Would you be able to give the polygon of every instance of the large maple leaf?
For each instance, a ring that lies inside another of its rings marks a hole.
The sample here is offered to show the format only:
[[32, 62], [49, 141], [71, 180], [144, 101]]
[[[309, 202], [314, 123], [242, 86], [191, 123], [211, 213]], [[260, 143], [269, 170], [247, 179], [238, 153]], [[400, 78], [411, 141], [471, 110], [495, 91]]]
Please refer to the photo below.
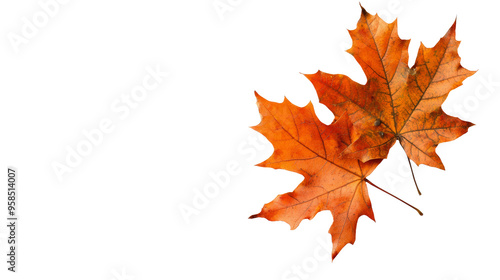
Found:
[[421, 43], [414, 67], [408, 67], [408, 50], [409, 40], [401, 40], [397, 33], [397, 21], [388, 24], [377, 16], [370, 15], [362, 7], [362, 14], [356, 29], [349, 32], [353, 42], [352, 48], [348, 50], [361, 66], [367, 77], [367, 82], [364, 86], [343, 75], [333, 75], [321, 72], [305, 75], [313, 84], [318, 94], [320, 102], [326, 105], [337, 117], [347, 111], [357, 133], [355, 141], [343, 152], [343, 156], [359, 159], [364, 162], [374, 159], [385, 159], [389, 150], [398, 139], [406, 153], [417, 165], [422, 164], [444, 169], [443, 163], [435, 151], [439, 143], [453, 140], [467, 132], [468, 128], [473, 124], [448, 115], [441, 110], [441, 105], [447, 97], [449, 92], [461, 85], [463, 80], [474, 73], [462, 67], [457, 51], [459, 43], [455, 38], [455, 22], [445, 36], [432, 48], [427, 48]]
[[271, 221], [284, 221], [290, 225], [291, 229], [295, 229], [303, 219], [311, 219], [319, 212], [325, 210], [331, 211], [334, 218], [333, 223], [329, 231], [332, 236], [333, 250], [333, 259], [347, 243], [354, 243], [357, 221], [360, 216], [365, 215], [374, 220], [374, 216], [366, 185], [366, 176], [372, 172], [381, 160], [372, 160], [365, 163], [355, 159], [347, 158], [339, 158], [339, 154], [351, 143], [352, 124], [346, 114], [339, 118], [331, 125], [324, 125], [316, 116], [311, 103], [304, 107], [297, 107], [285, 99], [283, 103], [276, 103], [265, 100], [256, 93], [259, 110], [262, 120], [254, 129], [264, 135], [274, 146], [275, 150], [271, 157], [257, 166], [289, 170], [303, 175], [304, 179], [294, 191], [278, 196], [271, 202], [265, 205], [260, 213], [249, 218], [263, 217]]

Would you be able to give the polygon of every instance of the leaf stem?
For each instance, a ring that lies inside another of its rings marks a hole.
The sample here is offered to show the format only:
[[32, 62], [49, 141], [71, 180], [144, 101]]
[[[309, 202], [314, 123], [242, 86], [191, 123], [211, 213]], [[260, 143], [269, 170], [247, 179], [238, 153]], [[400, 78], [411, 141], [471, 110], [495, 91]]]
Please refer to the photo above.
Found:
[[395, 198], [401, 202], [412, 208], [418, 212], [419, 214], [419, 215], [423, 216], [423, 214], [420, 210], [406, 202], [392, 194], [379, 187], [366, 178], [364, 180], [371, 185], [387, 194]]
[[412, 175], [415, 185], [419, 195], [422, 195], [419, 189], [418, 185], [416, 181], [415, 176], [413, 171], [411, 162], [408, 156], [407, 157], [408, 161]]

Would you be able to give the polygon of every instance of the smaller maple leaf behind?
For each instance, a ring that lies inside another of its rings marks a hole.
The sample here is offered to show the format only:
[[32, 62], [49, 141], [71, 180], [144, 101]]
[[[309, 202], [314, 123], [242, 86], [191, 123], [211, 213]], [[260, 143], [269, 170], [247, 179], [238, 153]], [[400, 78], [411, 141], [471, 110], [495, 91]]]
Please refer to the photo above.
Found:
[[409, 40], [401, 40], [397, 33], [397, 20], [389, 24], [376, 15], [371, 15], [363, 9], [356, 29], [349, 32], [353, 42], [352, 48], [348, 50], [360, 65], [367, 77], [367, 83], [362, 85], [355, 82], [345, 75], [333, 75], [319, 71], [314, 74], [305, 75], [313, 84], [318, 94], [320, 102], [324, 104], [337, 116], [341, 116], [344, 112], [348, 113], [357, 133], [353, 142], [343, 153], [344, 156], [358, 159], [364, 162], [374, 159], [384, 159], [395, 142], [399, 140], [406, 153], [417, 165], [421, 164], [444, 169], [444, 165], [435, 151], [438, 144], [453, 140], [466, 133], [473, 124], [448, 115], [440, 108], [450, 91], [461, 85], [463, 80], [475, 73], [466, 69], [460, 65], [460, 58], [457, 51], [460, 42], [455, 39], [455, 22], [445, 36], [432, 48], [428, 48], [421, 44], [417, 56], [415, 64], [411, 69], [408, 65], [408, 50]]
[[365, 215], [374, 220], [374, 216], [365, 181], [365, 177], [369, 175], [382, 160], [374, 160], [364, 163], [355, 159], [345, 158], [339, 158], [340, 153], [351, 143], [351, 139], [353, 127], [347, 115], [338, 118], [333, 124], [325, 125], [316, 117], [312, 103], [304, 107], [298, 107], [289, 102], [286, 97], [283, 103], [270, 102], [261, 97], [256, 92], [257, 102], [262, 119], [259, 125], [252, 128], [264, 135], [274, 145], [274, 152], [270, 158], [257, 165], [263, 167], [269, 167], [288, 170], [303, 175], [304, 179], [294, 191], [277, 196], [274, 200], [264, 206], [260, 213], [249, 218], [263, 217], [271, 221], [283, 221], [289, 224], [291, 229], [295, 229], [303, 219], [312, 219], [319, 211], [330, 210], [334, 219], [329, 232], [332, 236], [333, 249], [332, 259], [336, 257], [342, 248], [349, 243], [353, 244], [355, 240], [356, 225], [359, 217]]

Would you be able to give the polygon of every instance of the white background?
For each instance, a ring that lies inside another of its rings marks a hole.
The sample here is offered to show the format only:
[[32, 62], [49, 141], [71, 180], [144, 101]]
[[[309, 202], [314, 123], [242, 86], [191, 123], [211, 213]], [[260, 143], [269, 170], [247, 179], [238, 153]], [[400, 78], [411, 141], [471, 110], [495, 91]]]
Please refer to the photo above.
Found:
[[[443, 107], [446, 112], [477, 124], [463, 137], [438, 147], [447, 171], [421, 166], [414, 169], [423, 195], [417, 196], [402, 149], [397, 145], [369, 179], [420, 208], [426, 214], [421, 218], [414, 211], [374, 188], [369, 187], [377, 223], [364, 217], [359, 220], [356, 244], [346, 246], [332, 264], [322, 243], [331, 251], [328, 231], [333, 218], [326, 212], [290, 231], [287, 223], [248, 218], [278, 194], [293, 190], [302, 179], [300, 175], [252, 166], [271, 155], [273, 145], [254, 141], [258, 134], [249, 128], [260, 121], [253, 90], [272, 101], [282, 101], [285, 94], [294, 104], [302, 106], [312, 100], [322, 121], [329, 123], [334, 117], [320, 104], [312, 86], [300, 73], [328, 72], [346, 74], [362, 84], [367, 79], [352, 57], [343, 51], [352, 45], [346, 29], [354, 29], [361, 13], [358, 1], [233, 0], [231, 10], [218, 15], [212, 1], [87, 1], [69, 0], [19, 46], [11, 42], [12, 35], [22, 36], [24, 26], [43, 10], [38, 1], [0, 1], [0, 134], [0, 165], [5, 190], [0, 192], [1, 217], [6, 216], [6, 166], [18, 167], [19, 193], [18, 274], [8, 273], [5, 258], [7, 227], [0, 226], [0, 279], [277, 279], [440, 279], [444, 280], [499, 279], [500, 246], [498, 160], [500, 70], [499, 61], [498, 11], [494, 1], [408, 1], [360, 1], [370, 13], [380, 13], [388, 21], [398, 17], [399, 33], [403, 39], [410, 39], [410, 65], [421, 42], [432, 47], [457, 18], [457, 38], [462, 41], [459, 51], [464, 68], [479, 71], [451, 94]], [[54, 163], [66, 164], [67, 151], [86, 141], [82, 131], [96, 130], [103, 119], [112, 120], [114, 129], [59, 181], [53, 167]], [[111, 107], [148, 76], [147, 68], [159, 67], [170, 74], [125, 117]], [[212, 172], [222, 177], [228, 165], [237, 164], [237, 174], [228, 176], [227, 184], [195, 210], [193, 203], [208, 184], [214, 183]], [[197, 214], [182, 216], [181, 208], [193, 207]]]

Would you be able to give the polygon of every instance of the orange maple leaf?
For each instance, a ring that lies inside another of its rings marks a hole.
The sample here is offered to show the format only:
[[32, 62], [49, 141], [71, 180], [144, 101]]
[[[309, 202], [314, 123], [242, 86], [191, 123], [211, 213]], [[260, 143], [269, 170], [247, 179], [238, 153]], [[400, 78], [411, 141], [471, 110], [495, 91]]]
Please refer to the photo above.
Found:
[[421, 43], [415, 64], [411, 69], [408, 65], [408, 50], [409, 40], [401, 40], [397, 33], [397, 21], [388, 24], [377, 16], [370, 15], [362, 7], [362, 15], [355, 30], [349, 31], [353, 42], [353, 47], [347, 51], [353, 55], [364, 71], [367, 77], [367, 82], [364, 86], [343, 75], [333, 75], [321, 72], [305, 75], [313, 84], [318, 94], [320, 102], [326, 105], [337, 117], [347, 111], [357, 134], [352, 144], [343, 151], [343, 156], [359, 159], [364, 162], [374, 159], [385, 159], [390, 149], [398, 139], [406, 153], [417, 165], [422, 164], [444, 169], [444, 165], [435, 151], [437, 144], [453, 140], [467, 132], [472, 123], [448, 115], [440, 108], [450, 91], [461, 85], [463, 80], [475, 73], [462, 67], [457, 51], [459, 43], [455, 38], [455, 23], [433, 48], [427, 48]]
[[333, 249], [332, 258], [334, 258], [347, 243], [354, 243], [357, 221], [360, 216], [365, 215], [374, 220], [374, 216], [366, 185], [366, 178], [382, 160], [372, 160], [365, 163], [355, 159], [347, 158], [339, 158], [339, 154], [351, 143], [352, 124], [347, 116], [340, 117], [332, 125], [325, 125], [316, 116], [311, 103], [304, 107], [298, 107], [289, 102], [285, 97], [284, 103], [276, 103], [265, 100], [256, 93], [259, 110], [262, 120], [254, 129], [264, 135], [274, 146], [275, 150], [271, 157], [257, 166], [269, 167], [297, 172], [305, 177], [298, 187], [292, 192], [277, 196], [273, 201], [265, 205], [260, 213], [249, 218], [263, 217], [271, 221], [284, 221], [290, 225], [291, 229], [295, 229], [303, 219], [311, 219], [319, 212], [325, 210], [331, 211], [334, 221], [329, 231], [332, 236]]

